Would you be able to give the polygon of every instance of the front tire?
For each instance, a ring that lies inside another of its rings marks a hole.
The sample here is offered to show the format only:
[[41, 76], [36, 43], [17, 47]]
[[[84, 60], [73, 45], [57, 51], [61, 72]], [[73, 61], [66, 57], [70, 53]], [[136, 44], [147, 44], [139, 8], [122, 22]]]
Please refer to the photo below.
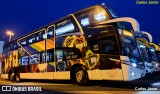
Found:
[[74, 80], [75, 84], [76, 84], [80, 86], [84, 86], [88, 84], [89, 79], [88, 78], [88, 74], [86, 68], [82, 66], [78, 67], [77, 68], [74, 75]]

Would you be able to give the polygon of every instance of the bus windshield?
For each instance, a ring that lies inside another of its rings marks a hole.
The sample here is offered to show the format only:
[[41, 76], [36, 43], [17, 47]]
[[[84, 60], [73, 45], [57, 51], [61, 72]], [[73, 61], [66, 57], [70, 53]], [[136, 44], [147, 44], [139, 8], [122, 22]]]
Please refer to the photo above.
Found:
[[122, 22], [117, 22], [117, 26], [119, 29], [123, 29], [127, 30], [131, 32], [133, 32], [133, 29], [130, 23]]
[[146, 46], [144, 42], [145, 40], [142, 39], [144, 38], [137, 38], [137, 44], [139, 48], [142, 59], [146, 62], [150, 62], [149, 56], [147, 50]]
[[122, 36], [121, 35], [122, 45], [123, 51], [123, 55], [128, 56], [129, 56], [131, 61], [135, 63], [139, 63], [140, 59], [139, 61], [140, 54], [136, 45], [136, 43], [134, 39], [134, 37]]
[[154, 47], [151, 47], [150, 49], [149, 47], [149, 51], [151, 60], [156, 61], [158, 61], [158, 59], [156, 55], [156, 49]]

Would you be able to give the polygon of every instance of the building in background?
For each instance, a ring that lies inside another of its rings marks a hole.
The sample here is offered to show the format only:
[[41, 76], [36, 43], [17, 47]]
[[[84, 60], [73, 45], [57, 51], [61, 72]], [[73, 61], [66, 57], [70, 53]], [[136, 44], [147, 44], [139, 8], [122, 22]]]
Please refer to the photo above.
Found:
[[1, 73], [2, 61], [2, 57], [3, 49], [4, 41], [0, 41], [0, 75]]

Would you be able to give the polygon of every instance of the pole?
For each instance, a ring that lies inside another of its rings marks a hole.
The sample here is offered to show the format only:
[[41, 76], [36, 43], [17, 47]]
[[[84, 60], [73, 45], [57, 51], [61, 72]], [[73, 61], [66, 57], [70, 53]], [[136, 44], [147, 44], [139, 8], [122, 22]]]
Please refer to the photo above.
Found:
[[10, 33], [9, 38], [9, 43], [11, 41], [11, 37], [12, 35]]

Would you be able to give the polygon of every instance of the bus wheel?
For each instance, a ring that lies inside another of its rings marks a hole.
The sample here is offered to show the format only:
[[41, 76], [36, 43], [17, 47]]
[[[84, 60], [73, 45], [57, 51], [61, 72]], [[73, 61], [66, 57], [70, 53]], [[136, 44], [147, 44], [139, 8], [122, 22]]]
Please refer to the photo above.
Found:
[[9, 80], [14, 81], [15, 80], [14, 77], [14, 73], [12, 71], [9, 75]]
[[74, 78], [75, 84], [82, 86], [87, 85], [89, 80], [88, 78], [88, 74], [86, 69], [84, 68], [86, 67], [81, 66], [77, 68], [75, 72], [75, 76], [74, 74], [75, 78], [74, 76], [75, 80]]
[[15, 76], [15, 80], [16, 82], [20, 82], [20, 77], [19, 72], [16, 72]]

